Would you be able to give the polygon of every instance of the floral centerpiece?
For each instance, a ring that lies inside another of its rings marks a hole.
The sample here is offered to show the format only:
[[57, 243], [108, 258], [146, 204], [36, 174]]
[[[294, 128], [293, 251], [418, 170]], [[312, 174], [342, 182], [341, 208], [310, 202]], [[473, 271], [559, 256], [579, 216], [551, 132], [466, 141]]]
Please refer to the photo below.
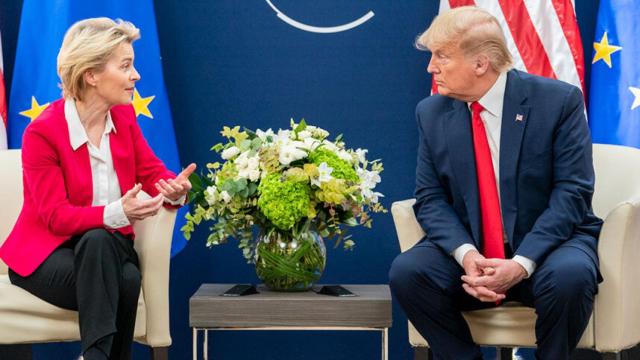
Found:
[[325, 264], [326, 252], [322, 238], [334, 238], [336, 247], [342, 244], [345, 249], [352, 249], [355, 243], [345, 228], [361, 225], [371, 228], [370, 212], [387, 212], [378, 200], [383, 195], [375, 191], [383, 166], [379, 160], [367, 161], [367, 149], [347, 149], [341, 135], [330, 142], [328, 132], [318, 127], [307, 125], [304, 120], [296, 124], [291, 119], [291, 128], [286, 130], [252, 130], [225, 127], [221, 133], [227, 140], [210, 148], [220, 154], [223, 161], [207, 163], [208, 174], [204, 176], [192, 175], [191, 180], [193, 187], [189, 196], [194, 207], [186, 217], [187, 221], [182, 230], [188, 240], [196, 226], [204, 221], [213, 220], [207, 240], [207, 246], [222, 244], [230, 238], [238, 239], [245, 258], [250, 262], [255, 262], [258, 276], [269, 287], [276, 290], [304, 291], [319, 279]]

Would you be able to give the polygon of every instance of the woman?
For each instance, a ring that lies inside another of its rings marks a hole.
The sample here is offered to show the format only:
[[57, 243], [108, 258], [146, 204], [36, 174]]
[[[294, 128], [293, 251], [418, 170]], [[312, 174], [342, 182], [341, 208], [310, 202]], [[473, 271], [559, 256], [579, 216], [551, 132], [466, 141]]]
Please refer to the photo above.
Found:
[[[58, 55], [57, 66], [64, 98], [53, 103], [25, 130], [22, 151], [24, 191], [24, 204], [16, 224], [0, 250], [0, 257], [10, 268], [9, 275], [12, 283], [57, 306], [78, 311], [83, 355], [86, 360], [101, 359], [129, 359], [141, 282], [137, 256], [133, 246], [133, 223], [156, 214], [161, 206], [178, 206], [184, 203], [185, 197], [191, 186], [187, 177], [196, 169], [193, 163], [176, 177], [154, 154], [143, 137], [130, 104], [135, 83], [141, 78], [134, 66], [133, 42], [139, 38], [139, 30], [132, 23], [102, 18], [79, 21], [67, 31]], [[139, 201], [137, 195], [142, 190], [154, 197]]]

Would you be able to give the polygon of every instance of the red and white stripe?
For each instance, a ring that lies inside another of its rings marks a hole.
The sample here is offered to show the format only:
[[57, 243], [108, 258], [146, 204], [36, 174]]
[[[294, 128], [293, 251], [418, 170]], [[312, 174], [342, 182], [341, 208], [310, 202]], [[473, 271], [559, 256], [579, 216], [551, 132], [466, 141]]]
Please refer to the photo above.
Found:
[[4, 82], [3, 60], [2, 53], [1, 34], [0, 37], [0, 150], [7, 149], [7, 111], [6, 94]]
[[503, 29], [508, 47], [513, 57], [515, 68], [530, 73], [562, 80], [578, 87], [584, 91], [584, 62], [582, 45], [574, 8], [573, 0], [440, 0], [440, 13], [454, 7], [469, 5], [474, 5], [486, 10], [496, 17]]

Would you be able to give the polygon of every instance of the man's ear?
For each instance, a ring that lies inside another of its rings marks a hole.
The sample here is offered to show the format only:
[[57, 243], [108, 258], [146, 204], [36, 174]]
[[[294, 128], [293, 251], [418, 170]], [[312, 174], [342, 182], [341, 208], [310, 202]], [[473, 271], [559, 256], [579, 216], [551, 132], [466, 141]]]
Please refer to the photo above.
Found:
[[481, 76], [485, 74], [489, 70], [490, 66], [490, 61], [489, 57], [485, 54], [479, 54], [475, 56], [474, 65], [474, 70], [477, 76]]

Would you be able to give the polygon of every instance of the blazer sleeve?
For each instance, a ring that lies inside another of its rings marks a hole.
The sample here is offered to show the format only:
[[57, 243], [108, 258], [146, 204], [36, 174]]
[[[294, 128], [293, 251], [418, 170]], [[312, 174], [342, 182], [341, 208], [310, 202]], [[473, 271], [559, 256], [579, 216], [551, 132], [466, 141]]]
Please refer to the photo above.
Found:
[[24, 181], [33, 201], [38, 215], [52, 234], [63, 236], [71, 236], [83, 233], [91, 229], [104, 227], [103, 222], [104, 206], [75, 206], [70, 203], [67, 194], [64, 179], [63, 171], [61, 167], [55, 145], [49, 141], [46, 132], [36, 130], [36, 126], [28, 126], [23, 136], [22, 157]]
[[417, 125], [419, 137], [416, 173], [416, 182], [414, 211], [417, 219], [427, 236], [428, 240], [433, 242], [447, 253], [451, 254], [460, 246], [466, 244], [475, 245], [470, 235], [450, 203], [439, 179], [434, 162], [433, 156], [423, 129], [423, 121], [420, 115], [420, 104], [416, 111]]
[[530, 259], [539, 264], [548, 256], [550, 252], [572, 237], [575, 227], [581, 224], [590, 208], [594, 187], [594, 173], [592, 157], [592, 146], [589, 128], [585, 118], [583, 98], [581, 93], [576, 87], [572, 87], [564, 99], [560, 118], [555, 130], [553, 144], [553, 186], [547, 207], [537, 219], [530, 232], [526, 234], [514, 255], [520, 255]]
[[[131, 127], [134, 151], [135, 153], [136, 181], [142, 184], [142, 189], [152, 197], [158, 195], [159, 192], [154, 185], [161, 179], [167, 180], [175, 178], [176, 174], [166, 168], [163, 162], [156, 156], [144, 137], [139, 126], [136, 121], [132, 121]], [[165, 202], [164, 206], [171, 208], [180, 207]]]

